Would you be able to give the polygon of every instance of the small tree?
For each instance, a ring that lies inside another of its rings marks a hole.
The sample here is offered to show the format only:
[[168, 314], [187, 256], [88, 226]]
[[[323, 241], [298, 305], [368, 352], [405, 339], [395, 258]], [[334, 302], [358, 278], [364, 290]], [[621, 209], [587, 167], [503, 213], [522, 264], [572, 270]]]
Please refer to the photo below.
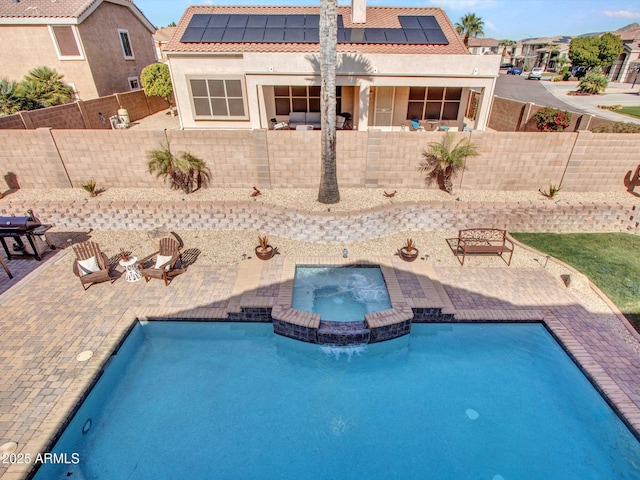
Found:
[[452, 179], [456, 174], [464, 169], [464, 162], [466, 157], [479, 155], [477, 145], [464, 138], [454, 145], [455, 135], [450, 132], [446, 132], [441, 142], [433, 142], [428, 144], [428, 148], [422, 154], [424, 158], [418, 166], [418, 170], [426, 173], [425, 181], [429, 184], [437, 181], [440, 188], [451, 194], [453, 190], [453, 184]]
[[64, 76], [60, 74], [55, 70], [43, 66], [32, 69], [17, 86], [17, 94], [27, 100], [25, 100], [32, 108], [29, 109], [53, 106], [59, 105], [71, 101], [73, 96], [73, 91], [71, 87], [65, 84], [62, 80]]
[[172, 84], [168, 65], [163, 63], [155, 63], [149, 65], [142, 70], [140, 77], [141, 83], [146, 95], [149, 96], [159, 96], [164, 98], [171, 110], [171, 114], [174, 115], [173, 106], [171, 102], [171, 96], [173, 92]]
[[611, 67], [623, 50], [623, 42], [620, 36], [615, 35], [609, 32], [608, 32], [601, 36], [598, 46], [598, 52], [599, 66], [604, 67]]
[[551, 107], [545, 107], [536, 113], [535, 118], [537, 129], [544, 132], [562, 131], [570, 125], [571, 119], [571, 113]]
[[587, 73], [580, 81], [578, 89], [581, 93], [596, 94], [604, 92], [609, 84], [608, 76], [603, 73], [601, 68], [597, 67]]
[[147, 156], [149, 160], [148, 165], [149, 173], [155, 173], [157, 177], [162, 177], [165, 182], [169, 181], [170, 188], [176, 190], [182, 190], [186, 195], [202, 187], [207, 185], [210, 179], [210, 172], [204, 160], [198, 158], [187, 152], [180, 152], [177, 157], [173, 155], [169, 148], [168, 142], [157, 149], [148, 152]]

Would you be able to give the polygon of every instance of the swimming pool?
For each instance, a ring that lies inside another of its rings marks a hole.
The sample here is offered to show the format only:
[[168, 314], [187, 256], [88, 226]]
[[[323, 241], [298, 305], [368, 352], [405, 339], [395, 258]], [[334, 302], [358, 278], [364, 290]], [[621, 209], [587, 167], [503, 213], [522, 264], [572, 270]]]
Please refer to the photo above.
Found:
[[391, 308], [391, 304], [386, 285], [380, 267], [376, 266], [359, 267], [355, 266], [338, 267], [316, 266], [296, 266], [292, 303], [292, 308], [312, 313], [320, 314], [323, 321], [349, 322], [365, 321], [365, 314], [387, 310]]
[[638, 479], [640, 444], [541, 324], [415, 324], [409, 336], [376, 344], [342, 348], [313, 345], [274, 335], [270, 324], [152, 322], [135, 327], [59, 440], [54, 451], [80, 454], [79, 465], [45, 465], [35, 479], [157, 479], [161, 478], [234, 479], [312, 478], [545, 480]]

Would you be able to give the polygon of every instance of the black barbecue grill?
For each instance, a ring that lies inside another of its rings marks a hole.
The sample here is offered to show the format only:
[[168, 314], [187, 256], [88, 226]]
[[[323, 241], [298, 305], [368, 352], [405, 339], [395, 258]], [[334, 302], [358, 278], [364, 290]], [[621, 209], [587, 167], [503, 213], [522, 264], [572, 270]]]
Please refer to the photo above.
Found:
[[[34, 215], [30, 209], [27, 216], [22, 216], [0, 217], [0, 241], [9, 260], [12, 258], [12, 250], [14, 254], [25, 255], [34, 255], [37, 260], [41, 260], [38, 250], [34, 241], [34, 237], [42, 237], [51, 250], [56, 248], [47, 241], [45, 233], [54, 225], [42, 224]], [[12, 238], [14, 243], [11, 249], [9, 249], [6, 242], [6, 238]], [[27, 253], [25, 244], [23, 238], [27, 240], [33, 253]]]

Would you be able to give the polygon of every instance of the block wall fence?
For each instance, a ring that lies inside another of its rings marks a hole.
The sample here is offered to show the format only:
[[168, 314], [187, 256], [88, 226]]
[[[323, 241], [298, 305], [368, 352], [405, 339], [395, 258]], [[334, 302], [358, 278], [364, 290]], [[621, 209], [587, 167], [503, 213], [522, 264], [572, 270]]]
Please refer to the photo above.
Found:
[[[169, 140], [172, 152], [187, 151], [205, 160], [211, 171], [211, 187], [250, 187], [254, 185], [260, 188], [317, 187], [320, 173], [320, 131], [212, 130], [83, 130], [42, 128], [34, 130], [0, 130], [0, 176], [15, 175], [21, 188], [76, 188], [93, 178], [101, 188], [142, 188], [163, 187], [163, 182], [147, 172], [147, 152]], [[480, 156], [467, 158], [465, 171], [455, 179], [455, 188], [474, 190], [530, 190], [547, 189], [550, 183], [561, 187], [565, 191], [618, 191], [625, 188], [624, 179], [629, 170], [634, 173], [640, 161], [640, 134], [595, 134], [587, 131], [554, 133], [528, 132], [472, 132], [455, 132], [456, 141], [465, 138], [477, 144]], [[429, 142], [439, 142], [444, 134], [437, 132], [387, 132], [369, 131], [337, 131], [337, 160], [339, 185], [343, 187], [413, 188], [438, 188], [425, 185], [424, 176], [416, 169]]]
[[[58, 129], [111, 129], [109, 118], [117, 113], [118, 109], [124, 108], [128, 111], [130, 120], [134, 122], [162, 110], [169, 109], [165, 99], [156, 96], [147, 97], [143, 90], [137, 90], [94, 99], [34, 110], [21, 112], [11, 115], [0, 117], [0, 130], [30, 130], [48, 127]], [[105, 121], [105, 125], [102, 124], [99, 113], [101, 113]]]

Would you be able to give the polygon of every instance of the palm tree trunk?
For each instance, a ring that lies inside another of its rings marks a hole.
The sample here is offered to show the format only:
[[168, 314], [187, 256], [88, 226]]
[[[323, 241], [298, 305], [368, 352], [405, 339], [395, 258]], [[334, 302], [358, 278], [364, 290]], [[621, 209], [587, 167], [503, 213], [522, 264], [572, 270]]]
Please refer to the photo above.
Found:
[[321, 0], [320, 7], [320, 21], [319, 25], [320, 45], [321, 100], [321, 176], [318, 197], [319, 202], [327, 204], [339, 203], [340, 197], [337, 179], [336, 158], [336, 72], [337, 54], [337, 0]]

